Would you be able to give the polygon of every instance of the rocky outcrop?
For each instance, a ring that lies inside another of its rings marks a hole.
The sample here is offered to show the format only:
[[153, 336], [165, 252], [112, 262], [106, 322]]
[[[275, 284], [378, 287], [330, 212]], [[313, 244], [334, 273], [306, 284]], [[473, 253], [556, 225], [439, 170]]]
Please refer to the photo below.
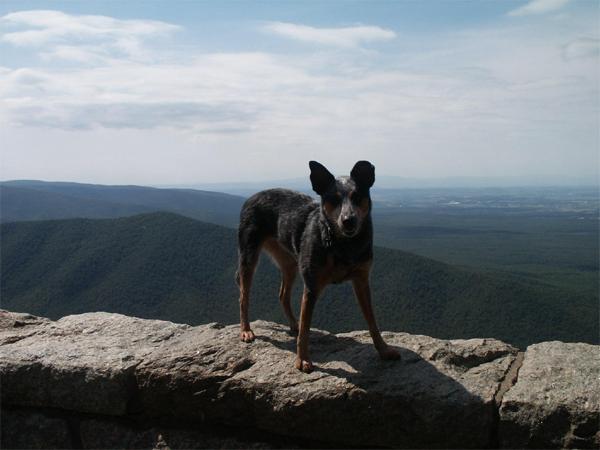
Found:
[[500, 434], [503, 447], [521, 448], [525, 447], [542, 448], [598, 448], [600, 444], [599, 426], [600, 420], [600, 347], [582, 343], [564, 343], [555, 341], [531, 345], [524, 356], [524, 360], [519, 372], [518, 382], [504, 395], [500, 410]]
[[[598, 427], [590, 422], [598, 413], [597, 389], [599, 360], [591, 358], [588, 371], [571, 378], [573, 383], [587, 387], [579, 393], [575, 385], [547, 384], [563, 392], [554, 394], [556, 408], [565, 407], [570, 413], [559, 418], [569, 422], [569, 432], [579, 438], [568, 441], [556, 436], [563, 430], [535, 428], [546, 401], [529, 384], [545, 392], [536, 376], [547, 378], [539, 359], [551, 367], [562, 367], [558, 349], [554, 360], [544, 360], [544, 351], [528, 350], [515, 386], [521, 358], [516, 348], [493, 339], [445, 340], [402, 333], [384, 333], [384, 338], [402, 353], [402, 361], [380, 361], [365, 331], [336, 335], [316, 330], [311, 331], [311, 350], [316, 369], [309, 375], [293, 369], [295, 340], [282, 325], [259, 321], [252, 324], [258, 338], [252, 345], [239, 342], [239, 327], [210, 324], [196, 327], [105, 313], [80, 314], [53, 321], [24, 314], [1, 312], [0, 317], [0, 373], [2, 384], [2, 447], [36, 447], [41, 439], [57, 447], [106, 447], [139, 448], [158, 444], [158, 436], [171, 447], [223, 448], [324, 447], [462, 447], [529, 446], [544, 442], [556, 446], [596, 443]], [[569, 367], [578, 367], [573, 354], [593, 350], [598, 356], [598, 347], [580, 344], [544, 343], [557, 346], [574, 346], [563, 351], [570, 354]], [[590, 394], [585, 417], [577, 412], [580, 399]]]

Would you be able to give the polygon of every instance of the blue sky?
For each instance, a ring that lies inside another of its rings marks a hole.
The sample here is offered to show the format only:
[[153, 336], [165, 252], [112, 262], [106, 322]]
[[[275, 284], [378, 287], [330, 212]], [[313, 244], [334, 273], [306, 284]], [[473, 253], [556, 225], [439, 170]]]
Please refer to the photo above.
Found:
[[0, 5], [0, 135], [2, 141], [0, 179], [31, 178], [109, 183], [176, 184], [287, 178], [305, 175], [308, 159], [319, 159], [337, 173], [346, 173], [357, 159], [372, 159], [380, 174], [417, 178], [456, 176], [568, 176], [589, 180], [598, 176], [599, 122], [599, 2], [582, 0], [480, 1], [290, 2], [92, 1], [80, 2], [3, 1]]

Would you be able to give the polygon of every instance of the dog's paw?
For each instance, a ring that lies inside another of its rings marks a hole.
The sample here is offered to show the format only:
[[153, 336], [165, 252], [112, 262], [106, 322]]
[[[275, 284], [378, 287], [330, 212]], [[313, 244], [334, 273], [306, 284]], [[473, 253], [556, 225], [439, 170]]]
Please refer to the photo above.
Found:
[[389, 346], [387, 346], [383, 349], [379, 351], [380, 358], [383, 360], [399, 360], [401, 359], [401, 355], [399, 351]]
[[299, 331], [298, 324], [295, 324], [290, 326], [289, 334], [293, 336], [298, 336]]
[[250, 330], [246, 331], [241, 331], [240, 334], [240, 339], [244, 342], [250, 343], [251, 342], [255, 340], [255, 334]]
[[306, 373], [310, 373], [313, 371], [314, 367], [311, 361], [307, 360], [304, 360], [300, 358], [296, 358], [295, 365], [296, 369], [301, 370], [301, 371]]

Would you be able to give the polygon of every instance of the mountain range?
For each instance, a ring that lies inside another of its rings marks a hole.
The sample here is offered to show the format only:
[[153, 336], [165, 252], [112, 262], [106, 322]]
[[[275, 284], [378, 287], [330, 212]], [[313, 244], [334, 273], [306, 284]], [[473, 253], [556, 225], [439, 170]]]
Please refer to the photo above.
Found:
[[245, 199], [243, 197], [217, 192], [188, 189], [162, 189], [140, 186], [115, 186], [62, 182], [48, 182], [33, 180], [15, 180], [0, 183], [0, 202], [2, 206], [0, 220], [4, 222], [27, 220], [59, 219], [80, 217], [91, 218], [112, 218], [157, 211], [168, 211], [205, 221], [230, 226], [236, 226], [239, 219], [239, 211]]

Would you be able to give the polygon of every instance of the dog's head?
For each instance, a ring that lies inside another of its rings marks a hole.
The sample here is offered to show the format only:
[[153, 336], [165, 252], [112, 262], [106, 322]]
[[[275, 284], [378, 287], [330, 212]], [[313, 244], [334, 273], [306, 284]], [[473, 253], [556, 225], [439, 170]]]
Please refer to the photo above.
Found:
[[309, 166], [311, 171], [310, 178], [313, 190], [321, 197], [321, 205], [322, 211], [330, 223], [334, 225], [336, 233], [346, 237], [356, 236], [360, 231], [365, 219], [369, 216], [371, 209], [370, 188], [375, 182], [375, 168], [369, 161], [358, 161], [353, 168], [349, 176], [335, 178], [323, 165], [315, 161], [310, 161]]

